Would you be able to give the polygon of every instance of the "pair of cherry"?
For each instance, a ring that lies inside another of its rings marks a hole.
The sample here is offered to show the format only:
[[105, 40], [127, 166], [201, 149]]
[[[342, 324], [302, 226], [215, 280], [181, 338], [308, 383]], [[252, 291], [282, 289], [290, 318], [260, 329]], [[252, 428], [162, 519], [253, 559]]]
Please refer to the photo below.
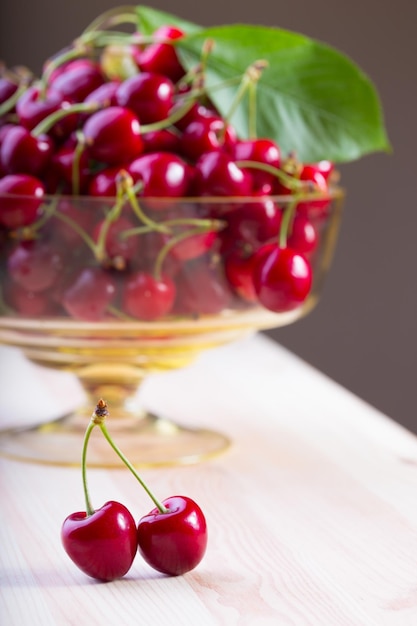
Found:
[[[105, 424], [108, 411], [106, 403], [100, 399], [85, 434], [82, 457], [82, 472], [86, 511], [76, 512], [70, 515], [64, 520], [61, 531], [61, 538], [65, 551], [78, 568], [89, 576], [106, 582], [122, 577], [130, 570], [138, 550], [149, 565], [161, 573], [174, 576], [183, 574], [195, 568], [204, 556], [207, 543], [207, 527], [204, 515], [200, 507], [191, 498], [180, 495], [169, 497], [160, 502], [149, 489], [130, 462], [112, 439]], [[97, 510], [92, 507], [87, 487], [86, 470], [86, 460], [88, 443], [91, 433], [95, 426], [99, 426], [109, 444], [136, 478], [155, 504], [155, 507], [136, 524], [134, 517], [124, 505], [116, 501], [109, 501]]]

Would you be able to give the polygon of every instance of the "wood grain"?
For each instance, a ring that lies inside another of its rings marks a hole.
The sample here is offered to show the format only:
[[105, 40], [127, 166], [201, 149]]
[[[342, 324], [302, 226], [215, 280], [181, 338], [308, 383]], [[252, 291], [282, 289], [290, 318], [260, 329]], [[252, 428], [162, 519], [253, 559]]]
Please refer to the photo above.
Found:
[[[141, 472], [161, 498], [179, 492], [195, 498], [206, 512], [209, 529], [209, 549], [199, 568], [180, 578], [161, 577], [138, 558], [125, 579], [105, 584], [90, 580], [75, 568], [61, 548], [59, 533], [64, 516], [83, 507], [81, 476], [77, 469], [55, 468], [0, 459], [1, 535], [0, 624], [11, 625], [97, 624], [205, 626], [413, 626], [417, 625], [417, 438], [297, 358], [260, 335], [206, 354], [190, 369], [149, 380], [145, 392], [148, 402], [188, 424], [197, 422], [222, 429], [232, 437], [233, 447], [220, 458], [199, 465]], [[89, 473], [90, 490], [96, 507], [112, 498], [125, 502], [137, 519], [152, 507], [129, 472], [96, 470]]]

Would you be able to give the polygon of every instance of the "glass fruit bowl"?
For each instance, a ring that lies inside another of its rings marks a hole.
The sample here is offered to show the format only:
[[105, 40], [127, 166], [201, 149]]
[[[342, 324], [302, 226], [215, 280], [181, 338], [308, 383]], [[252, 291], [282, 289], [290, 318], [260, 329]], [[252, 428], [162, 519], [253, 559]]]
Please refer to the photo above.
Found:
[[[0, 232], [0, 270], [1, 284], [0, 343], [19, 348], [29, 360], [44, 367], [73, 372], [86, 392], [86, 404], [70, 415], [57, 415], [55, 421], [37, 427], [3, 431], [0, 436], [0, 452], [18, 459], [62, 465], [78, 465], [82, 439], [90, 414], [101, 396], [110, 406], [114, 438], [135, 465], [156, 465], [195, 462], [219, 453], [229, 445], [228, 437], [200, 425], [189, 429], [149, 413], [140, 404], [139, 384], [150, 374], [187, 366], [203, 351], [238, 339], [249, 333], [293, 323], [310, 312], [319, 299], [324, 279], [330, 267], [339, 227], [343, 195], [341, 188], [332, 188], [326, 195], [237, 197], [137, 198], [122, 194], [116, 198], [0, 195], [0, 211], [4, 220]], [[118, 466], [118, 461], [99, 437], [91, 443], [91, 465], [106, 467]], [[277, 257], [282, 258], [286, 250], [293, 256], [278, 268]], [[7, 218], [19, 215], [19, 228]]]

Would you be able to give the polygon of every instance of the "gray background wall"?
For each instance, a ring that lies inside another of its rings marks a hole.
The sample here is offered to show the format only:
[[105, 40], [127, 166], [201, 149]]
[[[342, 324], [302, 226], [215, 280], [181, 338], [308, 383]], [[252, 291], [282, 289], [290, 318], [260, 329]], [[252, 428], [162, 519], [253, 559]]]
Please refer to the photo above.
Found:
[[[342, 167], [343, 182], [348, 191], [343, 224], [335, 260], [319, 306], [310, 316], [296, 324], [270, 333], [272, 337], [396, 420], [417, 433], [417, 420], [415, 395], [417, 366], [417, 205], [416, 201], [417, 89], [417, 4], [412, 0], [352, 0], [345, 2], [330, 0], [293, 0], [289, 2], [221, 0], [195, 2], [160, 0], [156, 3], [149, 0], [146, 4], [175, 13], [203, 25], [239, 22], [273, 25], [303, 33], [334, 46], [351, 57], [374, 80], [383, 102], [388, 130], [394, 151], [392, 155], [376, 154]], [[6, 0], [0, 8], [0, 56], [8, 65], [24, 64], [38, 71], [44, 59], [70, 41], [99, 13], [120, 3], [109, 0], [38, 0], [32, 3], [21, 0]]]

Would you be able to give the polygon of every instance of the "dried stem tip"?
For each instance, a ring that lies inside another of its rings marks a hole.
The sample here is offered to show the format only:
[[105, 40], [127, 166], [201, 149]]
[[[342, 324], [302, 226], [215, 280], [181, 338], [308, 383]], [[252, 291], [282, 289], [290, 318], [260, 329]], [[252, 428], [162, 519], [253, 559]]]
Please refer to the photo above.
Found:
[[103, 422], [106, 417], [109, 413], [107, 406], [107, 403], [102, 399], [101, 398], [98, 402], [94, 414], [93, 412], [92, 420], [95, 424], [99, 424]]

